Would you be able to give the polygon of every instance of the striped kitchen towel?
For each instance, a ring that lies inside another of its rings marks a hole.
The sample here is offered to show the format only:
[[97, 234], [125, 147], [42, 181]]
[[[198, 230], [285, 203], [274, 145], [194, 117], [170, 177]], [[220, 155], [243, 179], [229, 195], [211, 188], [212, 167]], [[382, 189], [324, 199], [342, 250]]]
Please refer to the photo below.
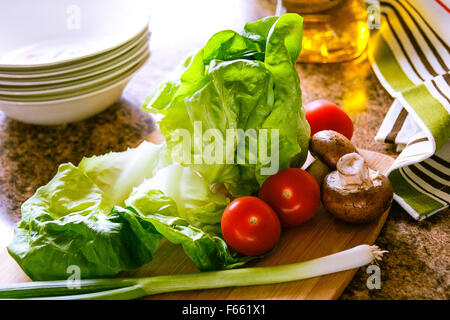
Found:
[[397, 145], [397, 149], [401, 152], [388, 173], [394, 189], [394, 198], [414, 219], [421, 220], [437, 212], [449, 207], [450, 199], [450, 61], [450, 19], [449, 0], [379, 0], [380, 28], [372, 31], [369, 43], [369, 58], [375, 73], [382, 84], [395, 99], [386, 115], [376, 136], [376, 140]]

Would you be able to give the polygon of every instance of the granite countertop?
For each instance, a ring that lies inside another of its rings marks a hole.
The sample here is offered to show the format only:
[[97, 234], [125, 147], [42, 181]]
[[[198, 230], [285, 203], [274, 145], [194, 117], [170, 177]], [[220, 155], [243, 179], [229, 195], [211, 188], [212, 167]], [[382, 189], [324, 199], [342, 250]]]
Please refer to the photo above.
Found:
[[[111, 151], [121, 151], [136, 144], [143, 137], [155, 130], [155, 122], [152, 116], [141, 111], [140, 107], [145, 97], [176, 65], [191, 50], [202, 45], [214, 31], [227, 28], [240, 29], [244, 21], [253, 20], [273, 13], [273, 3], [269, 0], [257, 0], [229, 1], [234, 4], [230, 8], [222, 2], [214, 0], [209, 1], [210, 7], [193, 8], [196, 4], [178, 0], [169, 0], [155, 6], [151, 24], [151, 58], [133, 78], [119, 101], [102, 113], [79, 123], [50, 127], [34, 126], [18, 122], [8, 118], [0, 111], [0, 241], [6, 241], [11, 235], [12, 226], [20, 219], [20, 205], [35, 192], [36, 188], [48, 182], [56, 172], [58, 165], [64, 162], [78, 163], [83, 157], [101, 154]], [[380, 265], [382, 278], [381, 289], [369, 290], [366, 286], [367, 275], [364, 268], [360, 269], [342, 295], [340, 299], [449, 299], [449, 267], [450, 219], [449, 210], [437, 214], [422, 222], [415, 221], [398, 205], [394, 204], [376, 243], [389, 253]], [[373, 141], [375, 134], [392, 100], [380, 84], [372, 71], [365, 55], [348, 63], [323, 65], [307, 64], [298, 64], [304, 103], [319, 98], [329, 99], [344, 107], [351, 114], [355, 125], [354, 142], [358, 147], [396, 156], [395, 149], [391, 146]], [[173, 14], [169, 21], [163, 12]], [[198, 19], [192, 18], [195, 14], [199, 15]]]

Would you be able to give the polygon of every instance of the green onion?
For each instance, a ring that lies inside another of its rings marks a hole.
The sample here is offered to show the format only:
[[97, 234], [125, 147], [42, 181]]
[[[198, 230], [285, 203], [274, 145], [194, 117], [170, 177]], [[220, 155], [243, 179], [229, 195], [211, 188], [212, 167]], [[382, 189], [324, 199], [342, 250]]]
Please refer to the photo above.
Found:
[[220, 271], [175, 275], [159, 276], [143, 278], [126, 278], [81, 280], [78, 284], [79, 288], [67, 288], [67, 281], [48, 281], [21, 283], [0, 287], [0, 299], [7, 299], [89, 299], [114, 300], [134, 299], [149, 295], [179, 291], [206, 289], [239, 286], [262, 285], [300, 280], [361, 267], [381, 259], [383, 252], [377, 246], [361, 245], [350, 249], [327, 256], [303, 262], [276, 266], [248, 268]]
[[127, 287], [136, 284], [136, 279], [115, 278], [111, 279], [93, 279], [80, 281], [79, 289], [77, 288], [72, 288], [68, 286], [69, 282], [65, 280], [55, 281], [46, 281], [26, 282], [14, 284], [10, 284], [0, 287], [0, 299], [30, 298], [41, 297], [48, 297], [65, 295], [90, 293]]

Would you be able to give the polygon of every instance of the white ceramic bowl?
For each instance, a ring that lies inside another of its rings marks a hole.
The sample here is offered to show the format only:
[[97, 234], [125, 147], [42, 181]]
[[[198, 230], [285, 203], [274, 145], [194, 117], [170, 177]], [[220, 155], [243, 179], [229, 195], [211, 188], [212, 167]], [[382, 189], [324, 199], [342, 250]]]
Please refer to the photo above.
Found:
[[148, 45], [147, 41], [144, 41], [118, 58], [81, 71], [77, 71], [51, 77], [43, 77], [23, 79], [10, 79], [4, 80], [0, 77], [0, 91], [12, 91], [24, 89], [31, 91], [41, 90], [45, 86], [57, 85], [62, 86], [70, 86], [75, 81], [97, 76], [103, 76], [105, 73], [118, 68], [126, 68], [126, 65], [138, 60], [143, 55], [148, 51]]
[[148, 42], [149, 34], [146, 27], [134, 38], [125, 44], [119, 47], [100, 55], [54, 66], [45, 68], [20, 69], [0, 70], [0, 81], [6, 81], [27, 82], [38, 81], [42, 79], [64, 78], [76, 74], [82, 74], [89, 72], [91, 68], [97, 67], [103, 64], [110, 63], [115, 63], [118, 59], [122, 59], [129, 51]]
[[143, 0], [16, 0], [12, 1], [2, 1], [0, 7], [0, 66], [0, 70], [19, 70], [54, 67], [60, 64], [72, 62], [102, 54], [119, 47], [134, 37], [147, 26], [149, 18], [149, 1]]
[[126, 63], [106, 71], [100, 71], [99, 74], [91, 76], [90, 75], [86, 78], [75, 80], [68, 83], [60, 83], [45, 85], [38, 87], [33, 86], [31, 87], [27, 87], [0, 88], [0, 100], [6, 100], [15, 98], [22, 99], [29, 99], [40, 98], [55, 97], [72, 93], [76, 94], [90, 88], [96, 87], [104, 83], [114, 79], [127, 72], [147, 58], [148, 54], [148, 48], [146, 44], [141, 52], [131, 60]]
[[145, 62], [145, 60], [120, 77], [103, 86], [92, 91], [84, 94], [57, 100], [33, 102], [20, 101], [0, 101], [0, 109], [8, 116], [16, 120], [32, 124], [43, 125], [55, 125], [79, 121], [90, 117], [104, 110], [111, 105], [120, 97], [122, 92], [126, 85], [133, 75]]

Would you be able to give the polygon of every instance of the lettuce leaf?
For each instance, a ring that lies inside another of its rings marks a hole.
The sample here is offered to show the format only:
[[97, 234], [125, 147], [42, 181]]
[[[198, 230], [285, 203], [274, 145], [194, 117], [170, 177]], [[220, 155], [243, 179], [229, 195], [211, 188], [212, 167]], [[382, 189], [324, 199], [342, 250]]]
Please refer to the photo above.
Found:
[[[220, 235], [220, 223], [222, 214], [230, 200], [221, 193], [213, 193], [204, 179], [188, 167], [181, 166], [180, 164], [174, 163], [158, 171], [154, 177], [143, 182], [140, 186], [136, 187], [125, 202], [125, 206], [132, 206], [139, 211], [143, 213], [153, 213], [163, 208], [167, 215], [179, 217], [185, 220], [194, 227], [203, 228], [207, 231]], [[167, 202], [169, 199], [174, 203]]]
[[[116, 207], [112, 211], [107, 213], [91, 202], [93, 198], [88, 194], [85, 202], [78, 197], [78, 208], [64, 216], [56, 217], [43, 208], [33, 207], [28, 203], [28, 209], [32, 207], [32, 216], [22, 219], [16, 228], [13, 241], [8, 245], [8, 251], [31, 279], [36, 280], [50, 280], [67, 279], [70, 275], [70, 267], [75, 266], [79, 270], [81, 278], [88, 278], [113, 276], [122, 271], [136, 268], [151, 261], [162, 237], [151, 224], [144, 221], [134, 212]], [[77, 171], [76, 167], [61, 166], [65, 174], [70, 174], [67, 169]], [[90, 183], [85, 175], [85, 183]], [[98, 195], [96, 190], [91, 195]], [[28, 212], [26, 207], [23, 212]]]
[[119, 208], [112, 210], [116, 205], [122, 205], [131, 192], [133, 187], [141, 183], [146, 178], [151, 178], [161, 150], [158, 146], [145, 142], [136, 148], [123, 152], [111, 153], [98, 157], [84, 158], [78, 168], [69, 163], [60, 165], [57, 174], [48, 184], [39, 188], [34, 195], [22, 205], [22, 219], [16, 228], [12, 243], [8, 247], [8, 251], [30, 277], [34, 280], [64, 279], [68, 277], [67, 268], [73, 265], [78, 267], [82, 278], [101, 276], [112, 276], [123, 270], [133, 269], [150, 261], [162, 237], [150, 223], [144, 221], [135, 213]]
[[242, 256], [231, 250], [221, 236], [220, 227], [221, 216], [229, 201], [223, 194], [215, 194], [211, 192], [206, 181], [188, 167], [184, 167], [178, 164], [173, 164], [162, 169], [152, 178], [144, 182], [139, 186], [135, 188], [125, 204], [140, 214], [140, 218], [152, 224], [158, 232], [174, 244], [181, 244], [186, 254], [196, 265], [201, 271], [233, 268], [243, 264], [252, 258]]
[[22, 205], [22, 219], [16, 228], [13, 241], [8, 245], [8, 251], [32, 280], [46, 280], [67, 279], [70, 275], [68, 268], [72, 266], [79, 268], [81, 278], [110, 277], [122, 271], [137, 268], [151, 261], [163, 237], [176, 244], [181, 244], [187, 254], [201, 270], [213, 270], [231, 268], [242, 264], [250, 259], [239, 255], [227, 246], [220, 233], [220, 222], [222, 214], [229, 201], [224, 194], [213, 193], [204, 179], [189, 168], [175, 163], [169, 164], [160, 147], [144, 141], [138, 148], [118, 153], [112, 153], [83, 159], [77, 167], [70, 163], [60, 165], [57, 174], [48, 184], [39, 188], [34, 195]]
[[184, 219], [174, 216], [167, 216], [159, 214], [151, 214], [140, 217], [145, 221], [151, 223], [156, 230], [171, 242], [175, 244], [181, 244], [186, 255], [193, 261], [200, 271], [206, 271], [226, 269], [231, 269], [242, 265], [255, 258], [240, 255], [230, 248], [223, 239], [223, 238], [212, 233], [207, 232], [203, 229], [197, 228], [191, 225]]
[[104, 155], [85, 158], [81, 161], [78, 167], [102, 190], [110, 205], [123, 205], [124, 201], [129, 195], [134, 186], [139, 184], [145, 179], [151, 177], [155, 172], [161, 157], [161, 147], [145, 141], [137, 147], [128, 149], [126, 152], [112, 152]]
[[162, 169], [152, 178], [143, 182], [140, 186], [136, 187], [125, 202], [126, 206], [139, 213], [141, 219], [152, 224], [158, 232], [174, 244], [181, 244], [186, 254], [201, 271], [233, 268], [247, 262], [251, 258], [244, 257], [231, 250], [221, 236], [220, 227], [220, 221], [224, 210], [229, 203], [229, 199], [222, 194], [215, 194], [211, 192], [206, 181], [188, 167], [184, 167], [179, 164], [173, 164]]
[[[277, 169], [281, 170], [289, 166], [290, 160], [295, 156], [301, 161], [306, 159], [310, 129], [305, 119], [304, 110], [301, 103], [301, 94], [298, 75], [295, 66], [301, 48], [302, 32], [302, 18], [295, 14], [286, 14], [280, 17], [270, 17], [251, 23], [247, 23], [240, 34], [229, 30], [216, 33], [201, 50], [186, 59], [174, 73], [171, 80], [164, 83], [146, 99], [143, 111], [159, 113], [165, 116], [159, 121], [160, 130], [166, 138], [168, 149], [174, 160], [190, 167], [201, 174], [211, 186], [223, 184], [233, 196], [249, 195], [257, 190], [267, 177], [261, 169], [269, 166], [265, 160], [250, 147], [250, 140], [257, 138], [251, 135], [234, 137], [230, 147], [223, 146], [220, 152], [214, 151], [214, 163], [205, 163], [204, 158], [204, 151], [211, 147], [216, 138], [206, 139], [196, 134], [196, 123], [201, 124], [202, 133], [212, 129], [218, 129], [225, 140], [228, 129], [242, 129], [244, 133], [249, 130], [270, 129], [278, 130], [279, 140], [274, 143], [269, 139], [265, 142], [267, 149], [276, 152]], [[189, 132], [192, 141], [189, 151], [189, 157], [185, 156], [186, 150], [180, 147], [179, 129]], [[247, 140], [244, 153], [239, 153], [237, 146]], [[227, 160], [231, 155], [235, 161], [231, 163]]]

